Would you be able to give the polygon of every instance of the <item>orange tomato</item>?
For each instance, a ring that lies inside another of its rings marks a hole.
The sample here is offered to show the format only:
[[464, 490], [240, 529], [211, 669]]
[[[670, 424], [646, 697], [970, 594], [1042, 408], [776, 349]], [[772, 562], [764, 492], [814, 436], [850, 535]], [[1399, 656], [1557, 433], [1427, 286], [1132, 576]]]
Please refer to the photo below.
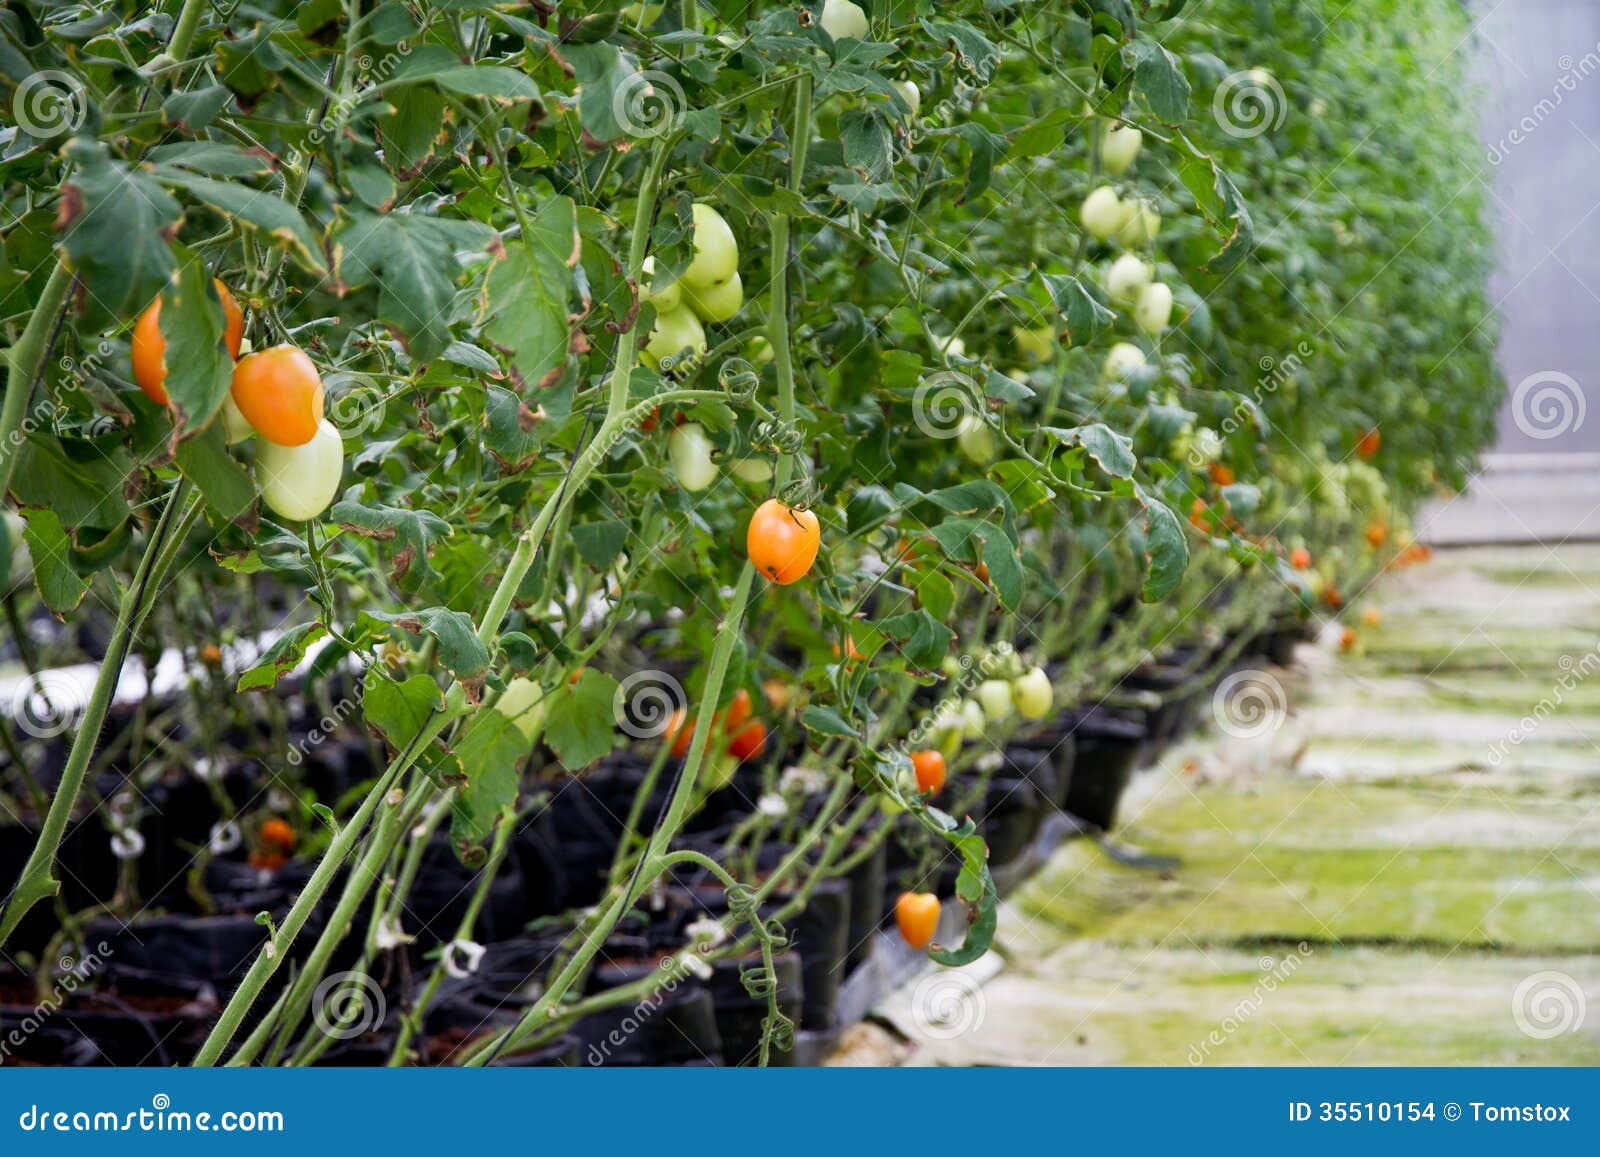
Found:
[[298, 841], [291, 824], [280, 818], [270, 818], [262, 823], [259, 834], [262, 844], [271, 845], [284, 850], [292, 850]]
[[752, 563], [769, 579], [779, 585], [788, 585], [798, 581], [810, 571], [820, 547], [820, 524], [816, 514], [808, 510], [795, 510], [774, 498], [764, 501], [752, 515], [747, 532], [747, 550]]
[[1377, 520], [1368, 525], [1365, 533], [1366, 539], [1371, 547], [1376, 550], [1382, 546], [1386, 540], [1388, 531], [1386, 526]]
[[1308, 549], [1304, 547], [1297, 547], [1290, 553], [1290, 564], [1295, 571], [1306, 571], [1311, 565], [1312, 557]]
[[945, 784], [947, 772], [945, 757], [938, 750], [922, 750], [911, 753], [911, 759], [919, 789], [923, 794], [930, 795], [937, 794]]
[[1346, 627], [1341, 631], [1340, 642], [1341, 650], [1348, 652], [1354, 648], [1358, 639], [1357, 631], [1352, 627]]
[[753, 713], [752, 698], [746, 689], [740, 687], [727, 709], [724, 721], [725, 732], [730, 735], [735, 735], [751, 717]]
[[281, 851], [262, 848], [251, 852], [248, 858], [249, 865], [261, 871], [276, 871], [284, 867], [287, 863], [287, 856]]
[[896, 901], [895, 912], [897, 926], [904, 940], [914, 949], [923, 949], [931, 942], [937, 929], [941, 905], [937, 897], [930, 893], [903, 892]]
[[750, 723], [733, 737], [728, 746], [729, 754], [742, 762], [760, 755], [764, 751], [767, 734], [766, 726], [760, 720]]
[[794, 690], [792, 685], [782, 680], [770, 679], [762, 683], [763, 695], [769, 707], [776, 711], [784, 711], [792, 701]]
[[1236, 477], [1234, 470], [1230, 467], [1221, 463], [1212, 463], [1209, 467], [1209, 474], [1212, 481], [1219, 487], [1232, 485], [1235, 481]]
[[231, 391], [234, 402], [252, 427], [266, 440], [282, 446], [299, 446], [309, 442], [316, 433], [324, 413], [324, 387], [316, 367], [306, 353], [293, 345], [279, 345], [247, 356], [238, 362], [234, 370]]
[[1367, 431], [1359, 440], [1356, 446], [1356, 455], [1363, 460], [1370, 460], [1378, 454], [1381, 444], [1381, 435], [1378, 429], [1374, 428]]
[[219, 667], [222, 662], [222, 650], [214, 644], [207, 644], [200, 649], [199, 657], [204, 665], [211, 667]]
[[1192, 505], [1189, 520], [1192, 525], [1203, 532], [1209, 533], [1209, 526], [1206, 519], [1206, 513], [1208, 509], [1208, 503], [1203, 499], [1197, 497]]
[[[138, 318], [132, 334], [131, 357], [135, 380], [147, 397], [160, 406], [168, 406], [169, 398], [164, 383], [167, 372], [165, 360], [166, 341], [158, 326], [162, 299], [158, 296]], [[243, 335], [243, 313], [228, 289], [220, 280], [214, 279], [213, 283], [223, 308], [225, 319], [224, 342], [231, 358], [237, 358]]]
[[693, 717], [689, 717], [685, 708], [678, 708], [672, 714], [663, 733], [663, 740], [671, 745], [671, 754], [678, 759], [687, 755], [695, 730]]
[[1323, 596], [1323, 600], [1329, 607], [1337, 609], [1342, 606], [1343, 602], [1342, 594], [1336, 586], [1330, 584], [1324, 589]]
[[[848, 658], [853, 661], [858, 660], [864, 657], [862, 653], [857, 647], [853, 637], [847, 637]], [[841, 649], [838, 643], [832, 644], [832, 653], [835, 658], [841, 657]]]
[[989, 581], [990, 573], [986, 563], [980, 560], [973, 569], [974, 576], [981, 582], [987, 584]]
[[1377, 608], [1369, 607], [1363, 613], [1363, 624], [1370, 628], [1375, 628], [1381, 623], [1382, 617], [1381, 613]]

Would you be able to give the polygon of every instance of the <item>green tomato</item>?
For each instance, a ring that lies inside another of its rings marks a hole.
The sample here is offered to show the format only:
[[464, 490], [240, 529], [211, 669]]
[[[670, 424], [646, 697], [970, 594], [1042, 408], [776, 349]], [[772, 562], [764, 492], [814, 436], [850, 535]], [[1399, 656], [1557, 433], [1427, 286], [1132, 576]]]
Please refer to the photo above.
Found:
[[1080, 210], [1080, 220], [1085, 230], [1094, 238], [1104, 241], [1116, 234], [1127, 223], [1129, 212], [1128, 206], [1111, 186], [1100, 186], [1086, 197]]
[[1129, 169], [1140, 152], [1142, 144], [1142, 132], [1136, 128], [1113, 123], [1104, 130], [1101, 137], [1099, 152], [1102, 165], [1111, 176], [1120, 176]]
[[684, 293], [689, 306], [704, 322], [717, 323], [726, 322], [736, 315], [742, 306], [744, 299], [742, 279], [736, 270], [730, 279], [718, 285], [707, 287], [685, 286]]
[[821, 26], [835, 41], [849, 38], [867, 39], [870, 29], [869, 19], [863, 9], [850, 0], [826, 0], [821, 13]]
[[1122, 380], [1132, 371], [1146, 364], [1146, 359], [1142, 349], [1130, 343], [1120, 342], [1112, 346], [1106, 357], [1102, 367], [1102, 379], [1108, 382]]
[[985, 716], [989, 721], [997, 723], [1002, 722], [1010, 718], [1014, 712], [1011, 684], [1002, 679], [989, 679], [980, 683], [977, 689], [977, 697]]
[[1141, 289], [1135, 308], [1134, 319], [1140, 330], [1152, 336], [1160, 333], [1169, 325], [1173, 307], [1173, 294], [1169, 286], [1160, 282], [1154, 282]]
[[255, 431], [233, 400], [230, 392], [224, 395], [221, 416], [226, 444], [235, 445], [248, 439], [254, 435]]
[[1136, 302], [1143, 289], [1151, 283], [1154, 271], [1151, 265], [1131, 253], [1124, 253], [1113, 262], [1105, 278], [1106, 292], [1113, 302], [1130, 305]]
[[324, 418], [310, 441], [298, 446], [284, 446], [262, 440], [256, 459], [262, 499], [279, 517], [292, 521], [303, 521], [317, 517], [332, 503], [341, 481], [343, 462], [343, 443], [337, 428]]
[[987, 720], [982, 706], [973, 699], [969, 698], [962, 701], [961, 709], [962, 734], [964, 739], [970, 742], [981, 738], [986, 734]]
[[1016, 326], [1012, 331], [1014, 341], [1019, 351], [1028, 359], [1037, 364], [1045, 364], [1053, 359], [1059, 347], [1055, 330], [1050, 324], [1032, 329]]
[[919, 114], [921, 105], [921, 95], [918, 86], [910, 80], [893, 81], [893, 86], [909, 108], [911, 117], [915, 117]]
[[637, 3], [626, 6], [620, 10], [619, 15], [623, 20], [630, 22], [641, 28], [649, 27], [661, 14], [667, 5], [663, 3]]
[[683, 291], [679, 281], [672, 281], [658, 290], [654, 287], [656, 262], [654, 256], [645, 258], [642, 271], [643, 275], [640, 291], [641, 300], [655, 305], [658, 313], [676, 310], [682, 306]]
[[1159, 233], [1161, 222], [1160, 214], [1155, 208], [1142, 201], [1127, 202], [1128, 219], [1117, 234], [1118, 241], [1125, 247], [1136, 248], [1153, 241]]
[[697, 357], [705, 353], [707, 345], [704, 329], [699, 319], [687, 308], [679, 308], [663, 312], [659, 312], [645, 347], [639, 351], [640, 360], [653, 369], [660, 369], [662, 361], [670, 357], [676, 366], [686, 353]]
[[713, 446], [701, 425], [687, 422], [673, 430], [668, 440], [668, 454], [679, 483], [687, 491], [698, 492], [710, 486], [718, 477], [718, 469], [712, 459]]
[[694, 233], [693, 237], [694, 257], [680, 279], [687, 288], [708, 288], [726, 282], [736, 273], [739, 254], [737, 242], [731, 229], [719, 212], [709, 205], [697, 202], [692, 207]]
[[775, 356], [770, 343], [766, 337], [758, 335], [750, 340], [746, 348], [746, 356], [755, 368], [759, 368], [774, 361]]
[[506, 688], [494, 705], [495, 710], [510, 719], [530, 748], [536, 741], [541, 729], [545, 711], [543, 690], [537, 682], [523, 676], [509, 681]]
[[1043, 669], [1037, 666], [1012, 681], [1010, 690], [1018, 713], [1025, 719], [1032, 721], [1042, 720], [1050, 714], [1053, 703], [1053, 689], [1050, 679]]
[[991, 428], [981, 417], [970, 413], [961, 421], [957, 434], [958, 444], [964, 453], [976, 464], [985, 465], [994, 459], [998, 451], [997, 440]]
[[736, 458], [730, 465], [730, 472], [741, 480], [754, 485], [765, 485], [773, 476], [773, 464], [765, 457]]

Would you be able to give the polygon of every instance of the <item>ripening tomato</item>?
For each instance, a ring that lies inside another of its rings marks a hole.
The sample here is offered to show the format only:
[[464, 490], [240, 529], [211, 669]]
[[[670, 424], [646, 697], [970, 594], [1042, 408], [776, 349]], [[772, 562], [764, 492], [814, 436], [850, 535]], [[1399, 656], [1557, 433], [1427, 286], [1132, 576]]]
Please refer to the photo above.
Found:
[[1357, 443], [1356, 450], [1357, 456], [1363, 460], [1369, 460], [1376, 456], [1381, 446], [1381, 435], [1378, 429], [1374, 428], [1364, 433]]
[[1376, 607], [1369, 607], [1363, 613], [1363, 621], [1364, 625], [1370, 628], [1374, 628], [1380, 625], [1382, 618], [1381, 612]]
[[[166, 341], [158, 326], [162, 299], [158, 296], [138, 318], [132, 334], [131, 355], [134, 377], [141, 390], [157, 405], [166, 406], [170, 401], [164, 385], [167, 372], [165, 360]], [[231, 358], [238, 358], [243, 336], [243, 319], [242, 312], [227, 287], [218, 279], [212, 280], [224, 312], [224, 343]]]
[[1225, 464], [1213, 462], [1208, 466], [1208, 473], [1213, 483], [1220, 487], [1232, 486], [1236, 479], [1236, 475], [1232, 468]]
[[1312, 556], [1308, 549], [1304, 547], [1297, 547], [1291, 552], [1290, 559], [1291, 567], [1297, 571], [1307, 570], [1311, 566]]
[[1375, 550], [1381, 548], [1387, 539], [1388, 529], [1384, 523], [1378, 520], [1373, 520], [1366, 529], [1365, 536], [1370, 547]]
[[259, 836], [263, 844], [272, 845], [284, 850], [291, 850], [295, 847], [297, 840], [294, 830], [288, 822], [281, 818], [274, 817], [266, 820], [261, 826]]
[[778, 585], [788, 585], [798, 581], [810, 571], [820, 547], [820, 524], [816, 514], [808, 510], [796, 510], [773, 498], [762, 503], [751, 517], [747, 532], [747, 551], [752, 562], [762, 574]]
[[245, 356], [235, 365], [230, 394], [243, 416], [263, 439], [282, 447], [303, 446], [316, 437], [324, 414], [324, 386], [315, 365], [304, 351], [290, 345], [280, 345]]
[[692, 205], [694, 256], [680, 278], [685, 289], [702, 289], [720, 285], [728, 280], [736, 273], [739, 253], [736, 239], [728, 223], [716, 209], [706, 204], [697, 202]]
[[342, 478], [343, 444], [339, 431], [324, 419], [308, 443], [291, 446], [264, 440], [257, 454], [256, 461], [262, 498], [266, 505], [282, 518], [294, 521], [308, 520], [319, 516], [333, 501]]
[[1342, 594], [1336, 586], [1329, 584], [1323, 589], [1322, 598], [1325, 604], [1331, 608], [1337, 609], [1343, 605], [1343, 599]]
[[728, 753], [741, 762], [757, 757], [764, 751], [767, 734], [766, 726], [761, 721], [754, 721], [733, 736], [728, 745]]
[[1353, 627], [1344, 627], [1341, 633], [1340, 640], [1340, 649], [1347, 652], [1354, 649], [1358, 641], [1358, 635], [1356, 631]]
[[1209, 534], [1210, 528], [1207, 513], [1209, 505], [1204, 499], [1196, 497], [1192, 505], [1189, 520], [1194, 527]]
[[764, 698], [771, 709], [780, 712], [786, 710], [794, 698], [794, 688], [792, 684], [780, 679], [770, 679], [762, 682], [762, 690]]
[[753, 715], [753, 700], [747, 689], [739, 688], [726, 710], [723, 724], [725, 732], [729, 735], [735, 735]]
[[914, 752], [910, 755], [919, 791], [930, 796], [938, 793], [946, 783], [947, 768], [944, 756], [937, 750], [922, 750]]
[[677, 708], [670, 716], [663, 734], [663, 740], [671, 745], [671, 755], [676, 758], [682, 758], [687, 755], [692, 741], [695, 728], [695, 718], [687, 714], [686, 708]]
[[686, 285], [683, 292], [687, 304], [704, 323], [723, 323], [734, 317], [743, 305], [744, 291], [740, 274], [736, 271], [725, 282], [707, 287]]
[[940, 914], [940, 901], [933, 893], [902, 892], [896, 901], [895, 912], [897, 926], [904, 940], [914, 949], [921, 950], [931, 943], [936, 932]]
[[206, 644], [200, 649], [199, 656], [203, 664], [209, 667], [216, 668], [221, 666], [223, 658], [222, 650], [214, 644]]

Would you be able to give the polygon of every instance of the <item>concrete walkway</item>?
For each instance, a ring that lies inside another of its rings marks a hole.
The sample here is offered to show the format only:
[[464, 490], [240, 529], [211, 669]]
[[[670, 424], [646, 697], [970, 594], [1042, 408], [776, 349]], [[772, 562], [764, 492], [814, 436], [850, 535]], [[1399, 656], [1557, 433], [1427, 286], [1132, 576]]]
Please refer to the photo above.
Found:
[[[1350, 655], [1333, 645], [1303, 646], [1295, 670], [1263, 670], [1234, 694], [1261, 692], [1269, 714], [1231, 720], [1168, 752], [1132, 788], [1119, 841], [1182, 859], [1171, 872], [1122, 866], [1086, 840], [1068, 845], [1002, 912], [999, 969], [993, 954], [968, 977], [935, 972], [879, 1010], [909, 1041], [891, 1054], [909, 1064], [1600, 1064], [1600, 550], [1599, 546], [1478, 548], [1437, 554], [1433, 563], [1387, 577], [1348, 615], [1361, 637]], [[1368, 606], [1383, 615], [1379, 626], [1360, 625]], [[1280, 686], [1287, 712], [1270, 708]]]

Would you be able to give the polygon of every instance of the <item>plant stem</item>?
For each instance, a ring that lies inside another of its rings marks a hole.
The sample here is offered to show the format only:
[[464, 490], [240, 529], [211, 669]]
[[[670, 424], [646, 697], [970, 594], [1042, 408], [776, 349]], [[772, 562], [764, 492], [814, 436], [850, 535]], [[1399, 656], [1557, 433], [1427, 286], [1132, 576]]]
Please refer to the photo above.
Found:
[[150, 535], [131, 585], [123, 591], [113, 632], [39, 836], [0, 917], [0, 945], [4, 944], [33, 905], [58, 893], [59, 884], [52, 875], [55, 858], [79, 796], [86, 773], [132, 643], [155, 600], [163, 578], [177, 552], [170, 539], [182, 540], [200, 511], [201, 494], [180, 478]]
[[74, 276], [64, 263], [58, 261], [43, 288], [36, 306], [22, 335], [11, 349], [4, 403], [0, 413], [0, 498], [8, 492], [17, 454], [21, 444], [21, 428], [30, 399], [48, 358], [53, 339], [64, 315]]

